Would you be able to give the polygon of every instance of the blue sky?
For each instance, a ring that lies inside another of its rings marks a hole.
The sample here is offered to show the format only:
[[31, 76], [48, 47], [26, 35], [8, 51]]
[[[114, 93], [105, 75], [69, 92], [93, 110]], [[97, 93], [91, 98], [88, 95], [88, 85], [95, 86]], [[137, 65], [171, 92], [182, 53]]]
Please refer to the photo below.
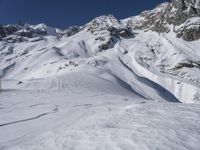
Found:
[[67, 27], [71, 25], [83, 25], [91, 20], [96, 17], [101, 15], [108, 14], [112, 14], [118, 18], [124, 18], [136, 15], [140, 13], [141, 11], [154, 8], [155, 6], [163, 2], [170, 1], [168, 0], [0, 0], [0, 24], [6, 24], [15, 23], [19, 21], [26, 22], [32, 24], [45, 23], [51, 26], [58, 27]]

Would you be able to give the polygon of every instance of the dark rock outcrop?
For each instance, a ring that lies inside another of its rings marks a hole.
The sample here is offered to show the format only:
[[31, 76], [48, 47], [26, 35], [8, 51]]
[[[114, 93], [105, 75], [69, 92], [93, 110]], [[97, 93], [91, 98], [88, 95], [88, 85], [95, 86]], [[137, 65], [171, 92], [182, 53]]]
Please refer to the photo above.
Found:
[[[172, 0], [172, 2], [170, 3], [164, 3], [160, 5], [154, 9], [149, 11], [145, 11], [140, 14], [140, 19], [139, 23], [136, 23], [131, 26], [135, 29], [150, 30], [160, 33], [170, 32], [170, 26], [174, 26], [174, 31], [177, 35], [177, 37], [182, 38], [187, 41], [192, 41], [200, 39], [200, 0]], [[129, 20], [127, 24], [131, 24], [131, 20]]]
[[99, 52], [105, 50], [109, 49], [114, 47], [118, 40], [132, 38], [135, 36], [132, 30], [132, 29], [127, 26], [124, 25], [121, 21], [117, 19], [112, 15], [107, 15], [109, 16], [101, 16], [96, 18], [84, 26], [84, 27], [87, 31], [88, 32], [95, 36], [95, 40], [98, 41], [102, 42], [101, 43], [99, 46]]
[[134, 36], [133, 32], [130, 32], [132, 31], [128, 28], [121, 28], [109, 27], [108, 30], [109, 31], [111, 36], [117, 38], [133, 38]]
[[[116, 19], [113, 15], [103, 16], [98, 17], [94, 19], [83, 27], [77, 26], [73, 26], [68, 28], [64, 30], [57, 30], [53, 28], [49, 27], [44, 24], [41, 24], [37, 26], [31, 26], [27, 24], [5, 25], [7, 26], [0, 25], [0, 40], [11, 35], [16, 35], [18, 39], [31, 38], [36, 37], [40, 37], [48, 35], [48, 31], [52, 32], [54, 29], [54, 34], [52, 35], [57, 35], [59, 37], [67, 37], [72, 36], [78, 33], [83, 30], [87, 30], [90, 33], [95, 36], [95, 39], [101, 41], [106, 41], [100, 46], [102, 50], [107, 48], [105, 47], [111, 47], [107, 45], [109, 44], [114, 45], [112, 41], [116, 41], [116, 39], [129, 38], [135, 37], [133, 31], [134, 29], [147, 31], [150, 30], [160, 33], [166, 33], [171, 31], [175, 32], [178, 38], [181, 38], [187, 41], [192, 41], [200, 39], [200, 0], [172, 0], [171, 4], [168, 2], [161, 4], [152, 10], [142, 12], [139, 16], [129, 18], [125, 23], [120, 20]], [[19, 41], [24, 41], [22, 40], [16, 40]]]
[[64, 30], [59, 33], [59, 37], [69, 37], [76, 34], [81, 31], [83, 30], [83, 28], [78, 26], [72, 26]]
[[100, 45], [99, 46], [99, 52], [104, 51], [102, 50], [107, 50], [108, 49], [113, 48], [117, 41], [115, 38], [111, 37], [110, 38]]

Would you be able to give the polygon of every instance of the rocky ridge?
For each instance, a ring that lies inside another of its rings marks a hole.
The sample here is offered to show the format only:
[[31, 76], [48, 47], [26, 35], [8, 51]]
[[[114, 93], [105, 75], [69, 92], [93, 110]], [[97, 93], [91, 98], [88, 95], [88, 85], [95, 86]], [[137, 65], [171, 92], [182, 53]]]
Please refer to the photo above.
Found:
[[151, 30], [160, 33], [166, 33], [171, 31], [176, 33], [178, 38], [182, 38], [186, 41], [194, 41], [200, 39], [200, 1], [198, 0], [172, 0], [171, 4], [167, 2], [159, 5], [155, 9], [143, 12], [138, 16], [130, 18], [127, 19], [127, 24], [128, 26], [134, 28], [132, 29], [146, 30], [144, 31]]
[[[142, 12], [140, 15], [133, 17], [128, 18], [124, 20], [119, 20], [111, 15], [105, 16], [101, 16], [96, 18], [84, 26], [72, 26], [64, 30], [60, 29], [54, 29], [44, 24], [33, 26], [27, 24], [7, 25], [0, 25], [0, 38], [2, 39], [4, 38], [9, 40], [7, 41], [18, 42], [22, 42], [27, 38], [31, 38], [48, 35], [48, 30], [55, 30], [53, 35], [57, 34], [58, 37], [64, 37], [62, 36], [68, 37], [73, 35], [85, 29], [85, 28], [92, 34], [96, 35], [100, 35], [99, 40], [102, 40], [106, 36], [110, 35], [112, 37], [110, 39], [106, 39], [107, 43], [111, 44], [115, 43], [116, 38], [122, 37], [123, 38], [129, 38], [133, 37], [133, 30], [142, 30], [146, 31], [151, 30], [160, 33], [166, 33], [171, 31], [176, 33], [178, 38], [181, 38], [187, 41], [192, 41], [200, 39], [200, 0], [172, 0], [171, 4], [167, 2], [161, 4], [152, 10]], [[102, 46], [101, 48], [102, 50], [107, 48], [107, 46]], [[12, 37], [8, 37], [12, 35]]]

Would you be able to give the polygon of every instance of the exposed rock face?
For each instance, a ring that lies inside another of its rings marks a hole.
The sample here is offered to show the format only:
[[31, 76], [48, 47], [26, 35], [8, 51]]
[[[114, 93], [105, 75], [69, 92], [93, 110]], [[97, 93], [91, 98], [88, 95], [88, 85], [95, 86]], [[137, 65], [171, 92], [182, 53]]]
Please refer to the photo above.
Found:
[[4, 30], [4, 28], [1, 24], [0, 26], [0, 36], [1, 38], [6, 36], [6, 34]]
[[132, 31], [129, 27], [124, 25], [121, 21], [117, 19], [112, 15], [107, 15], [109, 16], [101, 16], [96, 18], [89, 23], [84, 26], [85, 29], [90, 33], [95, 36], [96, 36], [95, 40], [99, 41], [103, 44], [99, 45], [99, 51], [108, 50], [106, 49], [112, 48], [114, 47], [118, 40], [126, 38], [124, 39], [126, 39], [134, 37], [134, 33]]
[[172, 2], [169, 7], [170, 8], [168, 13], [167, 18], [166, 18], [169, 23], [175, 25], [182, 25], [180, 24], [184, 23], [189, 19], [193, 17], [200, 17], [200, 4], [199, 6], [200, 1], [198, 0], [172, 0]]
[[60, 32], [59, 35], [61, 37], [68, 37], [76, 34], [82, 30], [83, 30], [83, 28], [78, 26], [72, 26]]
[[130, 26], [135, 29], [150, 30], [155, 31], [159, 33], [169, 32], [170, 30], [170, 26], [174, 26], [174, 32], [177, 33], [177, 37], [182, 38], [187, 41], [191, 41], [200, 39], [200, 0], [172, 0], [172, 2], [170, 3], [164, 3], [160, 5], [154, 9], [149, 11], [145, 11], [141, 13], [139, 17], [137, 22], [129, 20], [128, 19], [127, 25]]
[[[23, 37], [32, 38], [34, 34], [37, 34], [37, 31], [32, 28], [28, 25], [20, 25], [16, 24], [18, 25], [10, 25], [2, 26], [1, 24], [0, 29], [0, 37], [6, 37], [6, 39], [17, 39], [18, 43], [19, 42], [24, 40], [19, 40], [19, 39], [23, 39]], [[15, 40], [13, 40], [14, 43]]]
[[134, 35], [130, 28], [124, 25], [121, 21], [117, 19], [113, 16], [111, 15], [107, 15], [109, 16], [101, 16], [96, 18], [86, 25], [85, 27], [87, 30], [89, 32], [94, 35], [109, 35], [114, 38], [129, 38], [134, 37]]
[[96, 40], [99, 40], [103, 42], [99, 49], [104, 50], [113, 47], [117, 40], [124, 38], [130, 38], [134, 37], [133, 29], [148, 31], [151, 30], [160, 33], [164, 33], [172, 31], [176, 33], [178, 37], [183, 39], [187, 41], [192, 41], [200, 39], [200, 0], [172, 0], [171, 4], [167, 2], [162, 4], [161, 4], [152, 10], [142, 12], [139, 16], [127, 18], [125, 23], [120, 20], [116, 19], [113, 15], [103, 16], [98, 17], [94, 19], [90, 22], [84, 26], [73, 26], [68, 28], [64, 30], [61, 30], [49, 27], [44, 24], [33, 26], [26, 24], [9, 25], [5, 26], [0, 25], [0, 40], [11, 35], [13, 35], [17, 42], [24, 41], [21, 39], [27, 38], [40, 37], [48, 35], [56, 35], [59, 37], [68, 37], [74, 35], [83, 30], [86, 30], [93, 35], [96, 36]]
[[171, 12], [167, 18], [169, 23], [171, 23], [176, 26], [180, 26], [182, 27], [178, 29], [177, 33], [177, 37], [181, 37], [185, 40], [188, 41], [192, 41], [200, 39], [200, 0], [173, 0], [170, 6], [171, 8], [171, 10], [176, 10], [174, 14]]
[[44, 37], [42, 36], [50, 35], [62, 37], [64, 36], [67, 37], [71, 36], [81, 31], [82, 29], [82, 28], [77, 26], [69, 27], [68, 29], [62, 30], [58, 30], [57, 32], [57, 29], [46, 26], [48, 25], [42, 24], [37, 25], [21, 24], [18, 24], [14, 25], [4, 25], [6, 26], [0, 25], [0, 38], [1, 40], [4, 39], [8, 41], [9, 42], [22, 42], [27, 38]]
[[17, 36], [27, 37], [28, 38], [32, 38], [33, 36], [33, 34], [31, 30], [21, 30], [23, 31], [19, 31], [15, 33]]
[[158, 6], [158, 7], [151, 11], [145, 11], [140, 14], [140, 16], [142, 19], [140, 24], [137, 24], [135, 28], [138, 29], [151, 29], [153, 31], [160, 32], [158, 33], [167, 32], [169, 30], [167, 26], [166, 26], [167, 24], [166, 19], [165, 19], [167, 14], [168, 13], [166, 13], [169, 8], [169, 3], [164, 3]]
[[200, 17], [195, 17], [188, 19], [177, 31], [177, 37], [181, 37], [185, 40], [188, 41], [192, 41], [200, 39]]
[[24, 37], [22, 36], [12, 35], [5, 38], [5, 40], [9, 43], [18, 43], [23, 42], [28, 40]]
[[198, 29], [192, 28], [194, 29], [187, 29], [183, 31], [183, 35], [182, 38], [187, 41], [192, 41], [200, 39], [200, 27], [196, 28]]
[[128, 38], [126, 39], [134, 37], [134, 35], [129, 28], [121, 28], [109, 27], [108, 30], [109, 31], [111, 36], [113, 37], [120, 38]]

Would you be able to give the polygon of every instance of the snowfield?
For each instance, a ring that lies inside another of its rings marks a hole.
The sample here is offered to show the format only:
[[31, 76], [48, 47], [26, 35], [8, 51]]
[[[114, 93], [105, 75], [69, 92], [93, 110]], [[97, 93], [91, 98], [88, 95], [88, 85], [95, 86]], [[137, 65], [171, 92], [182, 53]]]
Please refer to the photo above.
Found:
[[[71, 37], [62, 39], [59, 42], [55, 37], [47, 36], [45, 40], [34, 43], [18, 43], [14, 45], [15, 51], [10, 55], [5, 56], [1, 55], [2, 71], [3, 76], [2, 85], [3, 90], [0, 95], [0, 150], [81, 150], [126, 150], [141, 149], [145, 150], [160, 149], [165, 149], [198, 150], [200, 146], [200, 108], [198, 104], [182, 104], [185, 103], [198, 103], [198, 101], [194, 101], [193, 97], [198, 90], [199, 85], [177, 75], [173, 76], [163, 72], [159, 72], [156, 63], [159, 64], [160, 58], [164, 57], [171, 66], [182, 57], [173, 58], [167, 59], [177, 49], [171, 46], [176, 44], [167, 41], [165, 36], [160, 36], [155, 33], [145, 33], [147, 36], [140, 32], [136, 38], [121, 40], [112, 48], [97, 55], [93, 52], [92, 43], [87, 45], [82, 41], [78, 44], [72, 41], [78, 38], [84, 39], [87, 33], [81, 32], [79, 34]], [[153, 36], [155, 40], [159, 39], [161, 42], [159, 49], [164, 51], [157, 57], [149, 53], [147, 42], [155, 46], [157, 42], [151, 41]], [[140, 56], [150, 58], [146, 64], [140, 62]], [[3, 53], [9, 50], [9, 44], [4, 44]], [[170, 49], [172, 52], [168, 51], [168, 56], [165, 51]], [[195, 72], [188, 72], [195, 76]], [[181, 47], [186, 47], [183, 42]], [[192, 53], [183, 56], [190, 56]], [[174, 36], [170, 34], [166, 36]], [[195, 57], [199, 58], [197, 54]]]
[[[161, 36], [155, 33], [140, 33], [134, 38], [120, 40], [114, 47], [100, 53], [96, 54], [94, 41], [88, 34], [83, 31], [73, 36], [59, 40], [52, 36], [45, 36], [46, 40], [35, 42], [16, 43], [11, 45], [1, 42], [1, 65], [3, 78], [2, 83], [2, 90], [0, 96], [0, 150], [81, 150], [131, 150], [136, 149], [148, 150], [165, 149], [198, 150], [200, 146], [200, 109], [199, 104], [182, 104], [185, 103], [199, 103], [198, 99], [194, 101], [193, 97], [199, 89], [199, 84], [178, 75], [172, 75], [161, 70], [156, 64], [161, 64], [163, 58], [168, 67], [172, 67], [180, 61], [184, 60], [188, 57], [192, 57], [193, 53], [185, 54], [180, 53], [176, 46], [179, 45], [187, 52], [187, 43], [170, 41], [166, 38], [174, 39], [173, 34]], [[193, 70], [189, 77], [198, 78], [199, 70]], [[155, 53], [159, 52], [158, 56], [149, 52], [149, 47], [155, 50]], [[10, 47], [14, 47], [14, 51], [10, 54], [2, 55], [9, 52]], [[199, 54], [195, 52], [194, 60], [199, 58]], [[193, 46], [197, 47], [200, 43], [194, 42]], [[140, 61], [145, 57], [146, 63]], [[89, 40], [83, 43], [84, 38]], [[73, 40], [80, 41], [78, 44]], [[178, 51], [175, 56], [170, 53], [176, 53]], [[150, 47], [147, 43], [153, 44]]]
[[136, 95], [129, 92], [122, 94], [121, 89], [113, 87], [113, 91], [107, 91], [96, 90], [97, 86], [90, 90], [78, 86], [75, 88], [68, 88], [64, 90], [57, 91], [39, 91], [7, 90], [2, 92], [0, 98], [0, 150], [78, 150], [82, 149], [87, 150], [111, 150], [125, 150], [142, 149], [146, 150], [159, 149], [165, 149], [198, 150], [200, 146], [199, 142], [200, 140], [200, 107], [196, 104], [186, 104], [167, 102], [157, 102], [140, 98]]

